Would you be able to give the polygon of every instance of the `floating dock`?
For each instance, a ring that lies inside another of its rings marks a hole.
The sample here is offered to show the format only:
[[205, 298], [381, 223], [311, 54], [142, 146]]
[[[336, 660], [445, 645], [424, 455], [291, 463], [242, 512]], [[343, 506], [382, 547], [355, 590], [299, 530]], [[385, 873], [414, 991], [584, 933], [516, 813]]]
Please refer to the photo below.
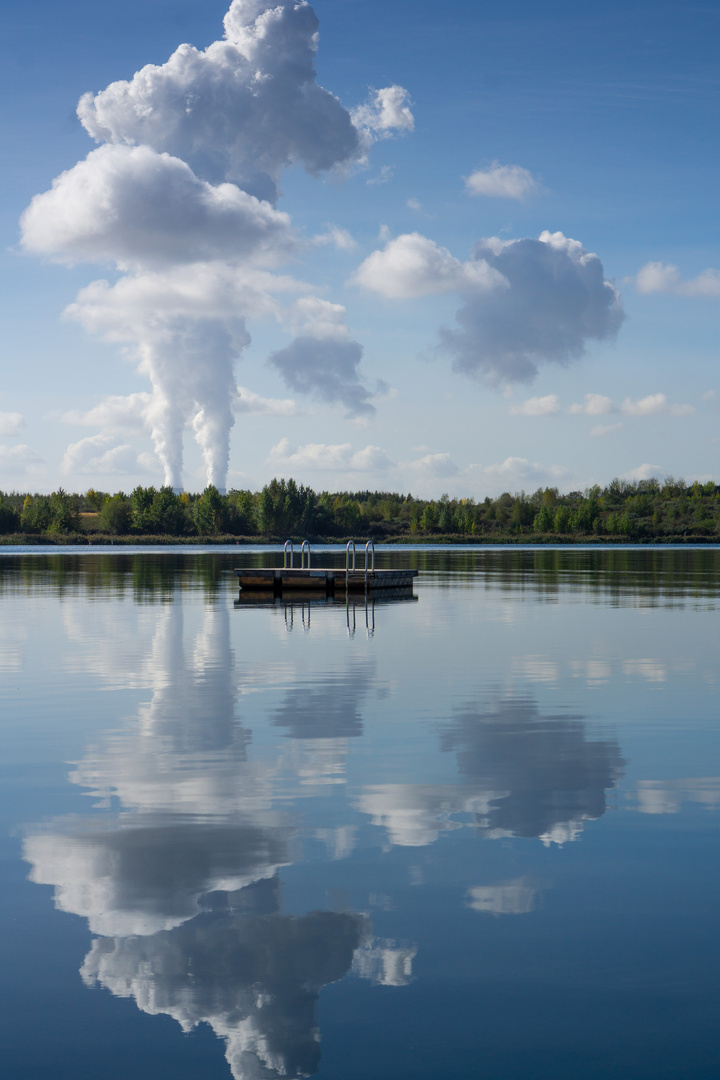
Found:
[[375, 569], [374, 546], [370, 540], [365, 546], [365, 564], [363, 568], [357, 568], [355, 546], [351, 541], [346, 547], [346, 568], [311, 568], [311, 556], [309, 544], [304, 540], [300, 554], [301, 566], [295, 568], [292, 544], [287, 541], [284, 550], [284, 566], [280, 568], [244, 568], [235, 570], [240, 591], [264, 590], [275, 597], [307, 591], [320, 592], [329, 597], [354, 593], [374, 593], [387, 590], [412, 590], [413, 579], [419, 574], [415, 569]]

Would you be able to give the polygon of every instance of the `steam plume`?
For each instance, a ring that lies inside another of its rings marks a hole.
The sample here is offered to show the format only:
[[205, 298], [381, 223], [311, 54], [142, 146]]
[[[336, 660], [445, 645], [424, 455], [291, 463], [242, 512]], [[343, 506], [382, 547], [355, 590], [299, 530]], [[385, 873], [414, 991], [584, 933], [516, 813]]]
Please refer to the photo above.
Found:
[[[250, 340], [245, 320], [262, 313], [284, 319], [276, 293], [305, 288], [272, 272], [297, 245], [289, 217], [275, 209], [282, 169], [300, 163], [313, 175], [363, 159], [371, 142], [396, 130], [412, 130], [407, 92], [396, 86], [373, 92], [370, 103], [350, 114], [332, 94], [317, 84], [314, 65], [319, 20], [305, 0], [234, 0], [224, 18], [224, 37], [203, 51], [183, 43], [164, 65], [148, 65], [131, 78], [81, 98], [77, 113], [85, 129], [101, 145], [34, 199], [20, 220], [25, 249], [68, 264], [88, 261], [114, 265], [122, 274], [113, 284], [101, 279], [82, 290], [67, 314], [104, 338], [126, 344], [152, 384], [152, 399], [143, 412], [168, 484], [182, 486], [183, 431], [190, 424], [203, 453], [208, 482], [225, 487], [235, 392], [234, 363]], [[328, 400], [344, 402], [352, 414], [373, 411], [355, 368], [363, 350], [341, 332], [332, 344], [311, 334], [310, 346], [323, 351], [321, 362], [314, 362], [303, 337], [275, 356], [275, 365], [289, 386]]]

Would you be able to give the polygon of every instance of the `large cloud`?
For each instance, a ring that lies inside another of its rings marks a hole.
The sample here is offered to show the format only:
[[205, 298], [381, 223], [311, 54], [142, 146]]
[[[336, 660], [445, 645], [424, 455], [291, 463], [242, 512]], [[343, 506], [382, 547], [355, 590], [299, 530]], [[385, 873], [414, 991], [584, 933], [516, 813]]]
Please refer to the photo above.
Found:
[[130, 80], [116, 82], [96, 95], [86, 94], [81, 98], [77, 112], [85, 128], [98, 141], [146, 145], [184, 159], [198, 175], [215, 183], [228, 178], [250, 193], [272, 202], [277, 200], [280, 171], [298, 161], [313, 175], [353, 158], [360, 149], [359, 133], [337, 98], [316, 83], [314, 61], [318, 40], [318, 19], [308, 3], [283, 0], [279, 3], [235, 0], [224, 18], [225, 38], [202, 51], [184, 43], [163, 66], [147, 65]]
[[87, 158], [54, 180], [51, 191], [35, 196], [21, 220], [24, 247], [31, 252], [46, 254], [66, 262], [116, 262], [123, 270], [138, 266], [151, 269], [216, 259], [277, 258], [291, 246], [289, 217], [228, 182], [215, 186], [197, 178], [185, 162], [142, 146], [106, 145], [90, 153]]
[[559, 232], [544, 232], [537, 239], [501, 240], [495, 237], [477, 243], [472, 261], [461, 262], [426, 238], [414, 233], [391, 240], [382, 251], [373, 252], [358, 269], [353, 282], [388, 297], [408, 298], [451, 291], [458, 291], [464, 300], [456, 315], [458, 327], [440, 330], [440, 348], [452, 356], [456, 370], [472, 375], [480, 375], [493, 383], [529, 382], [536, 376], [540, 363], [553, 362], [565, 365], [582, 355], [589, 341], [612, 339], [625, 318], [618, 293], [604, 275], [601, 259]]

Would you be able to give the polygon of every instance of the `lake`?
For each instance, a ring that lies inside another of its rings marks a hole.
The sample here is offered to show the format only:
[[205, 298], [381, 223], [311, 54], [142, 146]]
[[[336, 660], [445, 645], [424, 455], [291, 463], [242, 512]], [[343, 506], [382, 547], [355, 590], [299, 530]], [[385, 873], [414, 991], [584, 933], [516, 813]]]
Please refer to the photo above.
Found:
[[[278, 549], [196, 549], [0, 553], [0, 912], [4, 1075], [11, 1080], [222, 1080], [318, 1077], [328, 1080], [662, 1080], [709, 1080], [719, 1073], [720, 740], [718, 644], [720, 548], [378, 548], [378, 566], [418, 567], [413, 598], [345, 602], [238, 599], [234, 567], [283, 563]], [[330, 548], [313, 562], [344, 566], [344, 551]]]

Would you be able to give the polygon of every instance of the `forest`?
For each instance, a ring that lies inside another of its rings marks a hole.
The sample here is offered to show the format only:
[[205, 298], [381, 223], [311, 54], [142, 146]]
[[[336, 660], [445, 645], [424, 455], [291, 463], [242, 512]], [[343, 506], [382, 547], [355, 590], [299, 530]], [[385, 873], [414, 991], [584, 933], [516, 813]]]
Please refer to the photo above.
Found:
[[554, 487], [539, 488], [532, 494], [506, 492], [493, 499], [449, 498], [430, 500], [386, 491], [318, 492], [293, 480], [275, 479], [257, 492], [234, 489], [223, 495], [212, 485], [199, 494], [177, 493], [168, 487], [137, 487], [130, 493], [89, 490], [83, 494], [70, 494], [61, 488], [51, 494], [0, 492], [0, 542], [7, 544], [62, 543], [270, 542], [287, 539], [331, 542], [370, 538], [377, 542], [526, 543], [589, 542], [720, 542], [720, 486], [712, 482], [687, 484], [670, 476], [662, 482], [655, 479], [626, 481], [615, 478], [610, 484], [562, 494]]

